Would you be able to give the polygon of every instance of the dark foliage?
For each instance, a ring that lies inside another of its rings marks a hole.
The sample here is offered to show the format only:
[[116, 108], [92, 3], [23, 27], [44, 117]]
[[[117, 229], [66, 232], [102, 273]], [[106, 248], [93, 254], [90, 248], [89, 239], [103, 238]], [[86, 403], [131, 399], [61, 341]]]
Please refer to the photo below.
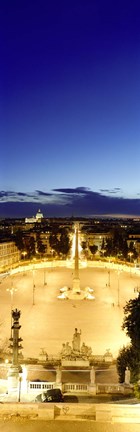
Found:
[[122, 327], [122, 329], [126, 331], [126, 334], [130, 337], [132, 345], [136, 349], [140, 350], [140, 293], [137, 298], [129, 300], [124, 308], [124, 315], [125, 315]]
[[140, 357], [139, 352], [137, 352], [131, 345], [128, 347], [123, 347], [120, 351], [117, 360], [117, 369], [119, 377], [119, 381], [122, 383], [124, 382], [125, 378], [125, 373], [126, 367], [128, 367], [131, 373], [131, 382], [136, 382], [139, 377], [140, 363]]

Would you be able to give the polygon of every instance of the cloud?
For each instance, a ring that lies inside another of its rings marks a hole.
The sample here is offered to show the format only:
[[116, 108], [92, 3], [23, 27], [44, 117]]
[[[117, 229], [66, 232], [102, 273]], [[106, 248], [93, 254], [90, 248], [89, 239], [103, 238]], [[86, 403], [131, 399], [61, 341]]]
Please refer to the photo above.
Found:
[[39, 190], [34, 191], [40, 196], [52, 196], [52, 193], [47, 192], [43, 192]]
[[47, 193], [37, 190], [37, 191], [29, 193], [20, 192], [10, 191], [0, 191], [0, 202], [19, 202], [24, 200], [26, 202], [35, 202], [42, 199], [42, 203], [46, 196], [48, 199], [53, 196], [53, 194], [48, 192]]
[[0, 191], [0, 198], [2, 198], [2, 199], [10, 196], [10, 198], [13, 194], [14, 196], [14, 192], [10, 191]]
[[9, 191], [0, 191], [0, 217], [23, 217], [35, 215], [39, 207], [45, 216], [46, 217], [68, 217], [72, 216], [79, 217], [77, 216], [91, 217], [95, 215], [131, 215], [140, 215], [140, 198], [130, 199], [119, 196], [120, 188], [102, 189], [98, 192], [92, 190], [86, 187], [78, 187], [74, 188], [64, 188], [54, 189], [49, 192], [44, 192], [39, 190], [29, 193]]
[[120, 193], [121, 192], [121, 188], [117, 187], [116, 187], [112, 189], [100, 189], [100, 192], [109, 194], [113, 194]]
[[19, 195], [17, 196], [26, 197], [26, 193], [20, 192], [16, 193]]
[[57, 192], [61, 192], [67, 194], [84, 194], [89, 192], [90, 190], [89, 188], [83, 187], [79, 187], [75, 188], [65, 188], [53, 189], [53, 191]]

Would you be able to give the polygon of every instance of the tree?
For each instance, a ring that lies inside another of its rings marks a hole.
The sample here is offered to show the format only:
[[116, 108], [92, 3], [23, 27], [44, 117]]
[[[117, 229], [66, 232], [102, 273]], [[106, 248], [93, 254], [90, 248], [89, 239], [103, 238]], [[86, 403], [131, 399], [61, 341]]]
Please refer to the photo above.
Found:
[[113, 238], [108, 238], [106, 239], [105, 250], [105, 255], [108, 256], [112, 256], [113, 254], [112, 239]]
[[86, 241], [82, 241], [81, 244], [82, 249], [85, 251], [87, 247], [87, 242]]
[[138, 254], [136, 250], [132, 241], [131, 241], [129, 245], [129, 246], [127, 253], [128, 257], [129, 255], [130, 262], [135, 260], [136, 258], [137, 260]]
[[51, 233], [49, 237], [49, 242], [51, 249], [52, 249], [56, 252], [54, 253], [58, 253], [59, 247], [59, 243], [58, 234], [56, 233]]
[[14, 238], [16, 246], [17, 246], [20, 251], [23, 251], [25, 249], [25, 245], [24, 241], [23, 232], [19, 229], [18, 229], [15, 234], [15, 238]]
[[51, 233], [49, 238], [50, 246], [58, 255], [62, 255], [67, 256], [69, 252], [71, 244], [67, 230], [63, 228], [63, 230]]
[[40, 256], [44, 255], [46, 250], [46, 248], [42, 241], [42, 240], [39, 234], [38, 234], [36, 239], [37, 251], [39, 255]]
[[124, 312], [125, 316], [122, 327], [122, 329], [126, 331], [126, 334], [130, 337], [132, 345], [136, 350], [140, 350], [140, 292], [138, 296], [138, 297], [134, 299], [130, 299], [129, 301], [124, 308]]
[[114, 229], [112, 233], [112, 238], [108, 238], [106, 239], [105, 248], [105, 256], [112, 256], [123, 259], [126, 259], [128, 254], [128, 248], [127, 244], [126, 237], [120, 230], [121, 229]]
[[27, 239], [26, 240], [26, 248], [28, 256], [28, 258], [33, 258], [31, 257], [35, 256], [35, 241], [33, 236], [31, 236]]
[[104, 238], [103, 238], [100, 252], [103, 257], [104, 257], [104, 255], [106, 251], [105, 246], [105, 242]]
[[70, 242], [69, 237], [66, 230], [65, 230], [61, 233], [59, 241], [59, 252], [63, 255], [67, 256], [69, 252], [70, 248]]
[[118, 372], [121, 382], [124, 381], [124, 373], [127, 365], [130, 369], [131, 373], [131, 379], [134, 383], [139, 379], [140, 367], [140, 293], [137, 298], [129, 300], [124, 308], [124, 314], [125, 316], [123, 322], [122, 329], [126, 331], [127, 336], [130, 338], [131, 342], [129, 347], [123, 347], [118, 356], [117, 361], [117, 366]]
[[95, 255], [98, 249], [98, 246], [96, 245], [91, 245], [90, 247], [89, 245], [90, 252], [94, 255]]
[[117, 358], [117, 364], [116, 364], [120, 382], [123, 383], [125, 379], [125, 373], [126, 367], [128, 367], [131, 373], [131, 382], [136, 382], [139, 377], [139, 373], [140, 363], [139, 353], [135, 351], [131, 344], [130, 346], [126, 347], [124, 346], [121, 350], [120, 348], [119, 354]]

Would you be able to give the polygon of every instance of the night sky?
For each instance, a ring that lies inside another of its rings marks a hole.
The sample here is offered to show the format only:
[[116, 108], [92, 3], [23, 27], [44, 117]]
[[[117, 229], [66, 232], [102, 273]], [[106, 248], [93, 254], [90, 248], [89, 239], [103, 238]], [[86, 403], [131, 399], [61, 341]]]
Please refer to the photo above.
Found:
[[0, 7], [0, 166], [0, 217], [10, 217], [33, 216], [40, 207], [45, 216], [67, 216], [120, 215], [140, 215], [140, 181], [139, 177], [140, 151], [140, 1], [76, 0], [37, 0], [0, 0]]

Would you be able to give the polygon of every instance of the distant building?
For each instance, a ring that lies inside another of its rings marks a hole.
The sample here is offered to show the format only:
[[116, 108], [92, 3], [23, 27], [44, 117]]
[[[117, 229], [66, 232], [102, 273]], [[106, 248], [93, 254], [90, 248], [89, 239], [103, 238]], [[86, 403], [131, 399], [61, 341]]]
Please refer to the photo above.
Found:
[[129, 234], [127, 242], [128, 247], [130, 247], [130, 244], [134, 244], [133, 245], [138, 255], [138, 261], [140, 261], [140, 234], [134, 233], [133, 234]]
[[37, 215], [30, 218], [25, 218], [25, 223], [36, 223], [36, 222], [40, 223], [43, 218], [43, 214], [41, 213], [40, 208], [36, 214]]
[[12, 266], [20, 261], [20, 252], [17, 247], [13, 241], [7, 241], [5, 242], [1, 242], [0, 245], [0, 271], [2, 271], [8, 267], [8, 268], [12, 267]]
[[88, 233], [87, 231], [87, 233], [83, 235], [83, 239], [82, 240], [86, 241], [88, 246], [89, 247], [94, 245], [98, 247], [98, 251], [99, 253], [102, 247], [103, 241], [104, 241], [105, 243], [108, 238], [112, 238], [112, 234], [110, 232], [104, 233], [106, 232], [100, 233], [102, 232], [92, 232]]

